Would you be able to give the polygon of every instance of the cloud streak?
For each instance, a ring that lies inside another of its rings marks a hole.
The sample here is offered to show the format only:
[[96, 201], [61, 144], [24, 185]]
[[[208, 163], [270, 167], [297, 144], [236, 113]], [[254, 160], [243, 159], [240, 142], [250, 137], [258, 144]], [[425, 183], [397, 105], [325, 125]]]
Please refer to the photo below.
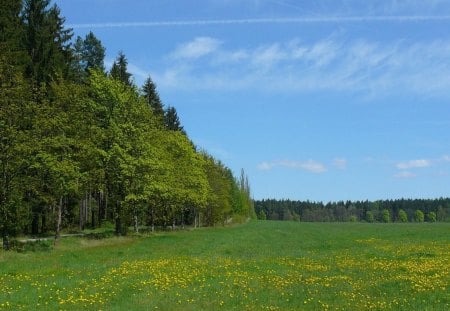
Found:
[[450, 21], [450, 15], [379, 15], [377, 16], [333, 16], [311, 17], [281, 18], [264, 18], [242, 19], [230, 19], [208, 20], [185, 20], [141, 22], [117, 22], [95, 23], [80, 23], [68, 24], [67, 27], [77, 29], [90, 28], [88, 29], [101, 28], [130, 28], [143, 27], [171, 27], [194, 26], [232, 25], [247, 24], [294, 24], [317, 23], [350, 23], [373, 22], [417, 22], [440, 21]]
[[[200, 57], [179, 58], [177, 63], [171, 63], [161, 72], [155, 72], [154, 77], [160, 87], [181, 90], [213, 90], [220, 91], [253, 90], [292, 92], [311, 92], [322, 91], [355, 92], [368, 97], [383, 96], [391, 94], [399, 94], [447, 97], [450, 86], [450, 41], [437, 40], [413, 43], [402, 40], [385, 43], [361, 39], [349, 40], [336, 35], [313, 42], [302, 42], [297, 38], [284, 42], [274, 42], [247, 48], [237, 47], [233, 49], [227, 49], [227, 43], [213, 38], [208, 38], [210, 42], [208, 47], [195, 54]], [[201, 45], [198, 37], [179, 46], [171, 54], [172, 56], [180, 53], [180, 46], [185, 47], [184, 54], [188, 47]]]
[[277, 161], [267, 162], [265, 161], [258, 164], [257, 168], [260, 170], [267, 171], [277, 167], [282, 167], [286, 168], [304, 170], [313, 173], [323, 173], [327, 171], [327, 168], [321, 163], [313, 160], [301, 161], [286, 160]]

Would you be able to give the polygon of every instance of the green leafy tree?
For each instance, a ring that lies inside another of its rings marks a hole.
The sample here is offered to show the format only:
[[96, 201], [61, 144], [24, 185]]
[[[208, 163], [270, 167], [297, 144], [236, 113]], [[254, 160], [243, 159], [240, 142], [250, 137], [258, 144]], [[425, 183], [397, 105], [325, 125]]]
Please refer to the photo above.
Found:
[[414, 218], [415, 222], [424, 222], [424, 214], [421, 210], [417, 209], [419, 210], [416, 210], [414, 214]]
[[382, 212], [382, 222], [386, 223], [390, 222], [390, 213], [388, 209], [383, 209]]
[[398, 220], [403, 223], [407, 222], [408, 220], [408, 218], [406, 212], [402, 209], [401, 208], [398, 212]]
[[437, 216], [435, 212], [429, 212], [427, 215], [427, 221], [432, 222], [436, 222]]
[[267, 218], [267, 216], [265, 212], [263, 211], [265, 210], [261, 210], [258, 214], [258, 219], [261, 220], [266, 220]]
[[366, 221], [370, 223], [373, 223], [374, 221], [374, 216], [372, 211], [367, 211], [366, 214]]

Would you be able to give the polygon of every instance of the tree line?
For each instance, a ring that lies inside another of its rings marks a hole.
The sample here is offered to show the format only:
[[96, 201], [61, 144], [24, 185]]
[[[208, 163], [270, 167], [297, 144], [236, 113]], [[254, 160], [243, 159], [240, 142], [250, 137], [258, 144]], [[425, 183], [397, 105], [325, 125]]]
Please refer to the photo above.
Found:
[[150, 228], [184, 226], [212, 226], [232, 221], [241, 221], [254, 215], [248, 179], [243, 170], [239, 179], [220, 161], [194, 145], [183, 128], [175, 108], [163, 104], [150, 76], [141, 87], [136, 86], [127, 68], [128, 61], [121, 51], [109, 71], [104, 66], [105, 49], [98, 38], [91, 32], [84, 37], [73, 38], [73, 31], [64, 26], [65, 20], [57, 6], [50, 6], [50, 0], [2, 0], [0, 4], [0, 228], [5, 248], [10, 236], [21, 234], [37, 235], [52, 232], [57, 236], [63, 228], [96, 228], [105, 223], [113, 223], [116, 234], [125, 234], [131, 226], [137, 232], [142, 225]]
[[377, 222], [421, 222], [450, 221], [450, 198], [440, 198], [438, 199], [399, 199], [395, 200], [361, 201], [342, 201], [325, 203], [321, 202], [270, 199], [262, 200], [255, 200], [254, 206], [258, 219], [267, 220], [288, 220], [312, 222], [347, 222], [354, 221]]

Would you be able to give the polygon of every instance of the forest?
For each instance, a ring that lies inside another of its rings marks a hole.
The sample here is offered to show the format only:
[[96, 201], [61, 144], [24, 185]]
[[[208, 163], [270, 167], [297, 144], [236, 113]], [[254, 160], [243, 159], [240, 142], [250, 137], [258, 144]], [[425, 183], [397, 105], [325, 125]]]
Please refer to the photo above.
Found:
[[49, 0], [1, 0], [0, 5], [0, 226], [4, 247], [8, 247], [9, 238], [19, 235], [36, 235], [54, 234], [57, 238], [62, 230], [82, 230], [86, 228], [97, 228], [106, 224], [113, 225], [116, 235], [124, 235], [130, 230], [163, 228], [183, 226], [208, 226], [243, 221], [254, 215], [248, 179], [244, 172], [237, 178], [222, 162], [195, 146], [183, 128], [175, 108], [163, 104], [151, 76], [138, 88], [127, 68], [128, 61], [121, 51], [110, 69], [104, 67], [105, 50], [100, 40], [91, 32], [84, 37], [75, 38], [71, 29], [64, 27], [65, 20], [58, 7]]
[[361, 201], [347, 201], [329, 202], [325, 204], [321, 202], [267, 199], [254, 201], [254, 206], [258, 219], [302, 221], [311, 222], [350, 222], [363, 221], [371, 223], [374, 222], [423, 222], [450, 221], [450, 198], [440, 198], [438, 199], [399, 199], [395, 200]]

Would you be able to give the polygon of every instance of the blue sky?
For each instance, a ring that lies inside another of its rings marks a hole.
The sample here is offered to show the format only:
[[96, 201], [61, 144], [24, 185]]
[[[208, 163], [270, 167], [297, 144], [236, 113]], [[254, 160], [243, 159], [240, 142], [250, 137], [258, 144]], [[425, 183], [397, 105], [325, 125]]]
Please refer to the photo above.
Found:
[[149, 74], [155, 82], [163, 102], [176, 107], [185, 128], [193, 141], [221, 160], [237, 174], [243, 167], [249, 176], [254, 198], [286, 198], [316, 201], [446, 197], [450, 194], [450, 0], [361, 1], [357, 0], [319, 0], [315, 1], [273, 0], [128, 0], [55, 0], [76, 35], [82, 36], [92, 30], [107, 49], [106, 65], [110, 66], [120, 49], [127, 56], [136, 84], [140, 86]]

